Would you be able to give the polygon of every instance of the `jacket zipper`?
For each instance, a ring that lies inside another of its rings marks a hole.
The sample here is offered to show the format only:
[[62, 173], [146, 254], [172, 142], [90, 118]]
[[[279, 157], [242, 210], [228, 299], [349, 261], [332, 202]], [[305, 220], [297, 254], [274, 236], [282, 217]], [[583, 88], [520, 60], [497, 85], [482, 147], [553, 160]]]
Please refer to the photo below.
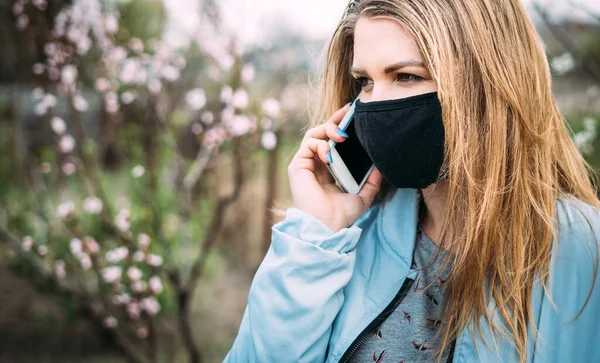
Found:
[[339, 363], [347, 363], [351, 357], [364, 342], [373, 331], [394, 312], [409, 292], [414, 280], [407, 277], [400, 289], [394, 298], [390, 303], [359, 335], [352, 343], [340, 359]]

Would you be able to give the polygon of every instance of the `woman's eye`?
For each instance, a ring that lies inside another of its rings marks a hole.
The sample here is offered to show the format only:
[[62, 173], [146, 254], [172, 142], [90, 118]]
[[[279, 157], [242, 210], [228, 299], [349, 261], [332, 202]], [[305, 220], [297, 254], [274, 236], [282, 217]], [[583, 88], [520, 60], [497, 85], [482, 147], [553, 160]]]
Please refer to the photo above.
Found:
[[359, 77], [355, 79], [357, 80], [356, 81], [360, 86], [360, 87], [364, 88], [370, 85], [372, 82], [371, 80], [365, 77]]
[[397, 75], [397, 80], [400, 82], [415, 82], [423, 80], [425, 78], [416, 75], [410, 74], [400, 73], [398, 74]]

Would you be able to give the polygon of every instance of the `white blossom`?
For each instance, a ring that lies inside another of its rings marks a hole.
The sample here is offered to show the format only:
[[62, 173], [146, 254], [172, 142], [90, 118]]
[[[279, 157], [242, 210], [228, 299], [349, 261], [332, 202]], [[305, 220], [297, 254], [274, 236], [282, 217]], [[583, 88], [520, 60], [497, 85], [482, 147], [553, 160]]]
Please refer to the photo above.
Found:
[[214, 120], [214, 116], [212, 112], [210, 111], [204, 111], [201, 116], [201, 120], [207, 125], [208, 125], [212, 124]]
[[55, 263], [55, 274], [57, 278], [61, 279], [65, 277], [66, 275], [66, 266], [64, 261], [60, 260], [56, 260]]
[[131, 171], [133, 177], [138, 178], [144, 175], [145, 171], [145, 168], [141, 165], [136, 165]]
[[62, 135], [66, 130], [66, 125], [65, 121], [61, 118], [57, 116], [53, 116], [51, 120], [51, 127], [53, 131], [57, 134]]
[[133, 257], [134, 261], [139, 262], [144, 261], [146, 254], [142, 251], [136, 251], [133, 255]]
[[105, 318], [103, 322], [106, 327], [109, 328], [113, 329], [117, 327], [118, 323], [117, 319], [116, 318], [112, 316], [109, 316]]
[[232, 106], [238, 109], [242, 110], [247, 108], [249, 104], [249, 97], [247, 92], [243, 89], [237, 89], [233, 95], [231, 102]]
[[140, 304], [136, 301], [131, 301], [131, 302], [127, 304], [127, 312], [130, 318], [134, 320], [140, 319], [139, 318], [142, 310], [141, 309]]
[[245, 64], [242, 69], [241, 74], [241, 78], [243, 82], [247, 83], [253, 81], [255, 77], [255, 69], [253, 65], [251, 64]]
[[107, 251], [105, 255], [105, 259], [110, 263], [116, 264], [128, 257], [129, 251], [126, 247], [120, 247], [113, 250]]
[[161, 307], [156, 298], [152, 297], [146, 297], [140, 301], [140, 307], [145, 311], [151, 316], [154, 316], [160, 311]]
[[158, 267], [162, 265], [163, 263], [163, 258], [160, 256], [152, 254], [149, 254], [146, 258], [146, 260], [147, 264], [154, 267]]
[[122, 271], [121, 267], [117, 266], [108, 266], [110, 267], [105, 267], [101, 272], [103, 280], [108, 283], [116, 283], [120, 281], [122, 273]]
[[143, 274], [141, 270], [139, 268], [131, 266], [132, 267], [129, 267], [127, 271], [127, 275], [132, 281], [136, 281], [141, 279]]
[[72, 175], [75, 171], [76, 169], [76, 165], [69, 161], [68, 161], [64, 163], [62, 167], [62, 171], [68, 176]]
[[74, 256], [78, 256], [82, 253], [82, 249], [83, 245], [81, 240], [77, 238], [72, 238], [69, 244], [69, 247], [71, 252]]
[[172, 65], [165, 65], [160, 69], [160, 73], [162, 77], [166, 80], [170, 82], [174, 82], [175, 81], [180, 77], [180, 70], [176, 67]]
[[57, 214], [60, 218], [65, 219], [71, 216], [75, 213], [75, 206], [73, 202], [72, 201], [69, 201], [62, 203], [58, 206], [57, 210]]
[[38, 247], [37, 251], [40, 256], [45, 256], [48, 252], [48, 248], [44, 245], [42, 245]]
[[558, 75], [562, 75], [567, 73], [573, 69], [575, 65], [574, 57], [568, 52], [553, 58], [551, 61], [551, 67]]
[[146, 291], [147, 286], [145, 282], [140, 280], [133, 282], [133, 284], [131, 286], [132, 291], [136, 293], [142, 293], [145, 291]]
[[281, 110], [281, 105], [279, 101], [275, 99], [271, 98], [267, 98], [269, 99], [264, 100], [262, 104], [262, 109], [263, 111], [268, 117], [275, 118], [279, 117]]
[[24, 238], [23, 236], [22, 247], [24, 251], [30, 251], [33, 246], [33, 238], [30, 236], [25, 236]]
[[203, 89], [199, 88], [196, 88], [186, 93], [186, 101], [188, 105], [191, 109], [196, 111], [201, 109], [205, 106], [207, 101], [205, 93]]
[[74, 150], [75, 144], [75, 139], [70, 135], [65, 135], [60, 138], [58, 146], [59, 146], [59, 150], [64, 153], [69, 153]]
[[138, 239], [137, 239], [139, 247], [142, 249], [146, 249], [149, 245], [151, 241], [151, 237], [144, 233], [140, 233], [138, 236]]
[[62, 69], [61, 78], [62, 82], [69, 85], [69, 84], [73, 84], [76, 80], [78, 75], [78, 71], [76, 66], [72, 65], [67, 65]]
[[94, 215], [98, 214], [102, 211], [103, 207], [103, 203], [102, 200], [95, 196], [89, 196], [83, 200], [83, 208], [86, 213]]
[[88, 102], [86, 101], [84, 97], [78, 94], [74, 96], [73, 101], [73, 106], [77, 111], [82, 112], [86, 112], [89, 108]]
[[104, 26], [106, 30], [109, 34], [113, 34], [117, 33], [119, 26], [118, 19], [116, 15], [114, 14], [109, 14], [105, 16], [104, 21]]
[[115, 218], [115, 223], [117, 227], [118, 228], [122, 231], [124, 232], [130, 229], [130, 214], [129, 210], [125, 209], [121, 209], [123, 210], [120, 210]]
[[161, 80], [153, 79], [148, 83], [148, 87], [149, 91], [153, 94], [159, 94], [162, 89], [162, 83], [159, 81]]
[[39, 75], [43, 73], [45, 69], [45, 66], [41, 63], [35, 63], [32, 67], [32, 71], [35, 75]]
[[222, 103], [229, 103], [231, 100], [233, 96], [233, 91], [231, 87], [229, 86], [224, 86], [221, 91], [220, 98]]
[[77, 256], [81, 265], [82, 269], [87, 271], [88, 270], [92, 267], [92, 262], [91, 257], [87, 254], [82, 252]]
[[136, 94], [132, 91], [125, 91], [121, 96], [121, 100], [123, 103], [124, 104], [131, 104], [136, 98]]
[[154, 276], [149, 279], [148, 284], [149, 290], [153, 293], [157, 295], [161, 293], [163, 290], [163, 286], [161, 280], [158, 276]]
[[268, 150], [272, 150], [276, 147], [277, 143], [277, 138], [275, 134], [271, 131], [265, 131], [262, 136], [261, 139], [261, 143], [264, 148]]
[[93, 255], [98, 253], [100, 249], [100, 247], [98, 243], [94, 238], [90, 237], [85, 237], [84, 242], [85, 240], [85, 246], [88, 252]]
[[111, 87], [111, 85], [110, 81], [103, 77], [99, 77], [95, 82], [95, 87], [98, 92], [104, 92], [108, 91]]

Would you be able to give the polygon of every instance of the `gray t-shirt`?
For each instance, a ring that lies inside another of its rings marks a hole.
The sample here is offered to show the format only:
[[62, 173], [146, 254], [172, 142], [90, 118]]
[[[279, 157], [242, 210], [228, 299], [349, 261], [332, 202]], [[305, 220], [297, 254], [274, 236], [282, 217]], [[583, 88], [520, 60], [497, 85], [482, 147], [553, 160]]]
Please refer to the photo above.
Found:
[[[411, 363], [416, 362], [434, 362], [439, 339], [434, 339], [436, 333], [443, 321], [443, 317], [440, 316], [444, 293], [443, 283], [446, 275], [440, 277], [437, 273], [440, 269], [444, 255], [444, 251], [440, 252], [438, 259], [432, 264], [435, 258], [436, 246], [419, 228], [417, 235], [413, 259], [413, 269], [420, 270], [409, 292], [397, 308], [374, 332], [358, 349], [351, 357], [350, 362], [362, 363], [373, 362]], [[444, 351], [442, 362], [447, 362], [449, 348]]]

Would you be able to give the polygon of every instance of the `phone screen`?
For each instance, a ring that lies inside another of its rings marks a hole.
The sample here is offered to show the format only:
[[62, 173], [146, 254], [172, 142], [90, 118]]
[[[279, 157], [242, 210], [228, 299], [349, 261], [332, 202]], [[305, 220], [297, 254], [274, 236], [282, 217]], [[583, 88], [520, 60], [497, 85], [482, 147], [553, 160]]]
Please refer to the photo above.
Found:
[[349, 122], [345, 130], [349, 137], [343, 143], [337, 143], [335, 147], [354, 179], [358, 185], [362, 182], [372, 165], [373, 164], [370, 158], [360, 142], [356, 134], [354, 124], [354, 117]]

